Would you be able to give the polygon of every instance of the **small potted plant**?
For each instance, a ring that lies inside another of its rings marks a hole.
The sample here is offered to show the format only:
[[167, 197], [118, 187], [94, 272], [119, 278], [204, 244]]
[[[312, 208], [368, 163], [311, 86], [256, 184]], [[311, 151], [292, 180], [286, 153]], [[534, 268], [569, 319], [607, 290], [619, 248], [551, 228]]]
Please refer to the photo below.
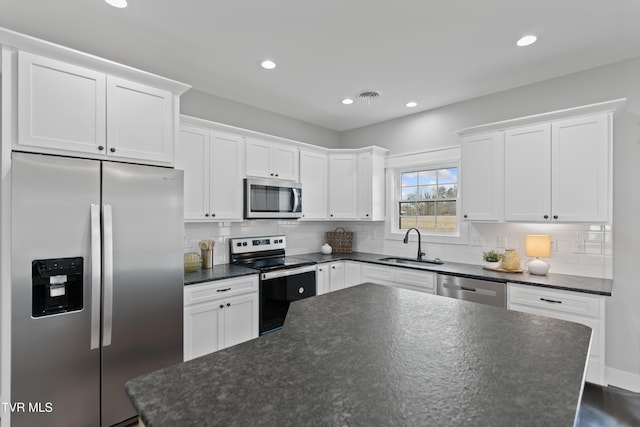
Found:
[[490, 269], [499, 269], [501, 265], [501, 260], [503, 256], [502, 254], [494, 250], [490, 250], [483, 252], [483, 259], [484, 263], [483, 266]]

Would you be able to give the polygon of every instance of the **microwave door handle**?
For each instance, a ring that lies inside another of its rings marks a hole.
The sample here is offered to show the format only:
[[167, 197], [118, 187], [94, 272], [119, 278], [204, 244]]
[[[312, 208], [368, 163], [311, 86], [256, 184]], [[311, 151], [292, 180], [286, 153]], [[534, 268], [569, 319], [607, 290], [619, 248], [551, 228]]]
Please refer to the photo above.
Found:
[[299, 204], [299, 200], [298, 189], [296, 188], [292, 188], [293, 195], [294, 199], [293, 212], [297, 212]]

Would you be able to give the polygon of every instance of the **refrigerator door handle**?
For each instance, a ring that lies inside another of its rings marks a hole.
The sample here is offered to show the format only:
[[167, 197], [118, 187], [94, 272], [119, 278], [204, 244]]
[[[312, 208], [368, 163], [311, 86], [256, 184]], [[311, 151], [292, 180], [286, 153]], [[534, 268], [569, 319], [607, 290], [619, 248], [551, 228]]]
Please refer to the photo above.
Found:
[[97, 204], [91, 204], [91, 208], [90, 212], [91, 218], [91, 326], [90, 349], [93, 350], [99, 348], [100, 330], [100, 326], [101, 274], [101, 239], [100, 216], [100, 206]]
[[112, 206], [105, 204], [103, 208], [103, 212], [104, 258], [104, 277], [103, 322], [103, 339], [102, 344], [104, 347], [111, 345], [112, 331], [113, 305], [113, 247]]

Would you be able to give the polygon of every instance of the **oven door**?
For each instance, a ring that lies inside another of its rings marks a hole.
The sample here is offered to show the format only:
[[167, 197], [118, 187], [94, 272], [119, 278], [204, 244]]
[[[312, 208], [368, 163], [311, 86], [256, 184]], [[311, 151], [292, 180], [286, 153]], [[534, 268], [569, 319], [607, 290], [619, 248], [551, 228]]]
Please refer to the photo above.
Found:
[[259, 327], [260, 335], [282, 328], [291, 302], [316, 295], [316, 270], [315, 266], [297, 268], [280, 270], [260, 274], [260, 325]]
[[253, 219], [266, 218], [300, 218], [302, 213], [302, 191], [301, 184], [284, 181], [264, 179], [245, 179], [245, 195], [244, 212], [245, 218]]

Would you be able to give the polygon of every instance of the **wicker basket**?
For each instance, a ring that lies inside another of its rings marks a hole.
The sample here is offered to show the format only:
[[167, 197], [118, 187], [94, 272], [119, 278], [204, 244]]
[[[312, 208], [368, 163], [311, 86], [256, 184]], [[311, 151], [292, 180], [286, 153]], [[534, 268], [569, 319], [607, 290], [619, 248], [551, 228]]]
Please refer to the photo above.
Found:
[[332, 248], [334, 253], [352, 253], [353, 232], [349, 232], [345, 231], [343, 227], [338, 227], [332, 232], [327, 232], [327, 241]]

